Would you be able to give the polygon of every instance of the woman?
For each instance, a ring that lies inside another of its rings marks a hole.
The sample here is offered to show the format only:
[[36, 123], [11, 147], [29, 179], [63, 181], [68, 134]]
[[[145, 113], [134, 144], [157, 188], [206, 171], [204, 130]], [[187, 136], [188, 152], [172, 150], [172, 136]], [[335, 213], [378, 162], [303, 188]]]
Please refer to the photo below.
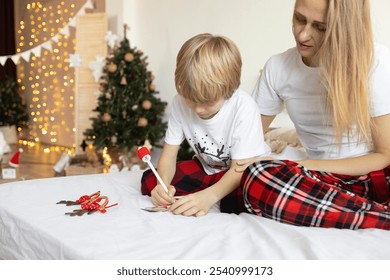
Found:
[[[389, 192], [390, 168], [390, 53], [388, 49], [373, 42], [370, 15], [369, 0], [296, 0], [293, 16], [293, 32], [296, 42], [296, 47], [276, 56], [271, 57], [265, 66], [254, 93], [257, 102], [261, 111], [263, 128], [266, 132], [274, 117], [286, 106], [302, 144], [306, 148], [308, 159], [295, 162], [290, 161], [264, 160], [251, 164], [244, 172], [241, 182], [247, 209], [253, 213], [286, 223], [305, 226], [332, 227], [353, 229], [364, 228], [375, 228], [390, 229]], [[248, 162], [241, 162], [241, 172]]]

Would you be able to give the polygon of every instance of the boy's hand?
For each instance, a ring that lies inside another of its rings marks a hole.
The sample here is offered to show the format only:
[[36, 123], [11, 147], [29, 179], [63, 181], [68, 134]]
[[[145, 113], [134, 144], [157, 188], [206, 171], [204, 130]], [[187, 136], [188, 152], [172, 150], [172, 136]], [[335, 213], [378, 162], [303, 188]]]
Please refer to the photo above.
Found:
[[174, 195], [176, 191], [176, 189], [171, 185], [168, 186], [168, 192], [167, 194], [163, 187], [159, 184], [151, 191], [151, 200], [154, 206], [160, 206], [169, 205], [175, 202]]
[[209, 210], [215, 202], [212, 198], [212, 193], [207, 191], [207, 189], [191, 194], [187, 195], [177, 200], [170, 206], [169, 211], [175, 214], [180, 214], [186, 216], [203, 216], [207, 214]]

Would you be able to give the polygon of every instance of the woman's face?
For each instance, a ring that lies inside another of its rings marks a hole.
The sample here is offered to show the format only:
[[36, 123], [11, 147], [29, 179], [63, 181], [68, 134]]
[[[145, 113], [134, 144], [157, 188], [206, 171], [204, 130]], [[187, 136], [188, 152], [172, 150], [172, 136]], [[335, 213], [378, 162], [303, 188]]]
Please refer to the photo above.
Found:
[[318, 51], [321, 45], [327, 26], [327, 18], [328, 0], [296, 0], [293, 17], [293, 32], [296, 42], [298, 51], [302, 57], [303, 61], [306, 65], [314, 67], [318, 66], [318, 61], [315, 59], [315, 55]]

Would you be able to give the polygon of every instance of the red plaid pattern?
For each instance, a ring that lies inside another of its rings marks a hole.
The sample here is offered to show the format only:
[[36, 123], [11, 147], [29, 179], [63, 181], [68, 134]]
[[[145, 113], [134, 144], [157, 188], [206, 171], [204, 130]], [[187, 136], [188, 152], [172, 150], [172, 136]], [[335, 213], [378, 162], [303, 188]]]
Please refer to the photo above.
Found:
[[[349, 176], [308, 170], [294, 161], [282, 160], [256, 162], [249, 166], [244, 173], [241, 180], [245, 204], [249, 212], [285, 223], [303, 226], [342, 228], [352, 229], [371, 228], [390, 229], [390, 221], [389, 198], [381, 204], [374, 201], [375, 191], [370, 176]], [[384, 170], [387, 191], [390, 185], [390, 167]], [[380, 186], [383, 190], [384, 185]]]
[[[177, 163], [175, 176], [172, 180], [171, 185], [175, 186], [176, 190], [175, 196], [181, 196], [200, 191], [218, 182], [220, 179], [227, 171], [223, 171], [212, 175], [207, 175], [204, 171], [200, 162], [196, 159]], [[220, 205], [221, 212], [230, 213], [234, 213], [247, 212], [243, 199], [242, 189], [238, 187], [237, 189], [222, 199]], [[151, 170], [146, 170], [143, 175], [141, 181], [141, 191], [143, 195], [151, 195], [151, 192], [157, 184], [157, 179]]]

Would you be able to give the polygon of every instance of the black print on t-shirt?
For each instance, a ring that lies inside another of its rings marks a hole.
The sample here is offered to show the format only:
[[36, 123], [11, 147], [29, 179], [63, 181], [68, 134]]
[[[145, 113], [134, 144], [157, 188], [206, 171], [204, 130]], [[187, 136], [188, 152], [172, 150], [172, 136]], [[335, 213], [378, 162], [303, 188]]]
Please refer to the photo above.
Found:
[[219, 145], [215, 143], [206, 135], [199, 140], [194, 137], [194, 139], [187, 139], [192, 142], [197, 152], [202, 159], [206, 161], [209, 166], [216, 169], [225, 169], [229, 167], [230, 161], [230, 157], [229, 150], [226, 150], [226, 145], [222, 143], [223, 140], [220, 141]]

